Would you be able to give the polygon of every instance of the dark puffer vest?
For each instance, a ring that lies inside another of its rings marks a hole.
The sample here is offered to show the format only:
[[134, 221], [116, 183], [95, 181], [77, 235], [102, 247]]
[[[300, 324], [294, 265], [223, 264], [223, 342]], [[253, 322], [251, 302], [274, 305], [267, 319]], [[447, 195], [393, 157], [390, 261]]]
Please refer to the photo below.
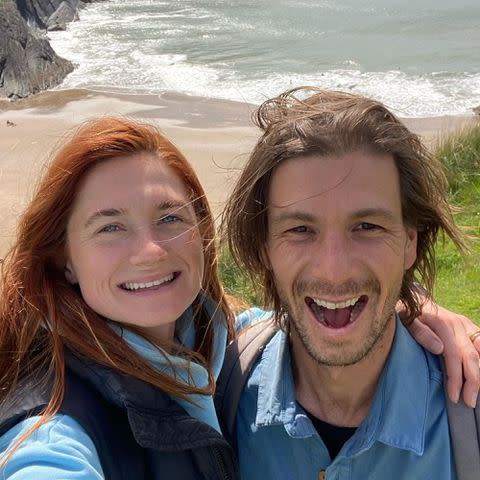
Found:
[[[233, 453], [229, 445], [217, 431], [208, 425], [188, 415], [184, 409], [166, 394], [144, 382], [120, 374], [111, 369], [68, 353], [65, 399], [59, 412], [73, 417], [86, 431], [96, 446], [106, 480], [150, 480], [172, 478], [179, 480], [211, 480], [238, 479], [238, 472]], [[49, 399], [49, 389], [37, 387], [32, 379], [29, 384], [23, 385], [7, 409], [3, 405], [0, 421], [0, 436], [26, 417], [37, 414], [42, 411]]]

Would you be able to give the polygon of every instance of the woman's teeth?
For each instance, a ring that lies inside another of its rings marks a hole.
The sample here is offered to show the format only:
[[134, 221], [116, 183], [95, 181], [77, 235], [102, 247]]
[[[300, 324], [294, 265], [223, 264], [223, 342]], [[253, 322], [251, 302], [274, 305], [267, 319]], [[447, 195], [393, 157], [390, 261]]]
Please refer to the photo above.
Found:
[[127, 282], [121, 285], [123, 289], [132, 290], [145, 289], [161, 285], [165, 283], [169, 282], [174, 279], [174, 274], [172, 273], [164, 278], [143, 283]]

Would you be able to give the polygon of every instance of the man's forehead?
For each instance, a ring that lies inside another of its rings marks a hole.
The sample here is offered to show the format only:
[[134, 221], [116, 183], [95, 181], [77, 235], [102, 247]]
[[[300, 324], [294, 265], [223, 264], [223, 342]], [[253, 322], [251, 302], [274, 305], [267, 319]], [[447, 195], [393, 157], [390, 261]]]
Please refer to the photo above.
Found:
[[310, 204], [315, 200], [319, 204], [337, 202], [342, 205], [357, 201], [365, 202], [365, 205], [357, 205], [361, 208], [372, 206], [380, 207], [384, 204], [400, 205], [400, 189], [397, 169], [392, 156], [360, 152], [354, 152], [338, 156], [328, 156], [312, 155], [290, 159], [281, 164], [273, 174], [269, 191], [268, 205], [269, 209], [293, 209], [302, 208], [302, 204]]

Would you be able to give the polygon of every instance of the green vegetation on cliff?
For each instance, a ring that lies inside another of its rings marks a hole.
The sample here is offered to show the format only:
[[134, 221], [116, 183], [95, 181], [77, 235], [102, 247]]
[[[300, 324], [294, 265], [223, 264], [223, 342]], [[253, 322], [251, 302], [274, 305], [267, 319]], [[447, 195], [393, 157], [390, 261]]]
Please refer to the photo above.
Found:
[[480, 125], [459, 133], [445, 140], [437, 149], [436, 154], [444, 166], [450, 187], [450, 198], [453, 205], [459, 206], [459, 212], [456, 216], [457, 223], [462, 226], [471, 238], [469, 245], [472, 251], [463, 260], [450, 241], [440, 242], [437, 247], [438, 261], [438, 272], [435, 293], [436, 300], [449, 308], [462, 313], [473, 319], [480, 325]]

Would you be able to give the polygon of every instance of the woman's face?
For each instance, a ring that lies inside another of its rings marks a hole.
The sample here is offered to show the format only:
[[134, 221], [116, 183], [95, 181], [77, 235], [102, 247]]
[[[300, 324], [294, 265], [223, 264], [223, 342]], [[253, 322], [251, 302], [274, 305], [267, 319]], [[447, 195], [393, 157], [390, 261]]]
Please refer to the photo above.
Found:
[[172, 340], [175, 321], [188, 307], [196, 297], [201, 287], [204, 267], [203, 247], [195, 213], [183, 182], [173, 169], [150, 153], [143, 153], [132, 156], [113, 158], [92, 168], [83, 180], [76, 198], [67, 228], [67, 255], [66, 276], [68, 281], [79, 284], [84, 301], [100, 315], [117, 322], [139, 326], [162, 340]]

